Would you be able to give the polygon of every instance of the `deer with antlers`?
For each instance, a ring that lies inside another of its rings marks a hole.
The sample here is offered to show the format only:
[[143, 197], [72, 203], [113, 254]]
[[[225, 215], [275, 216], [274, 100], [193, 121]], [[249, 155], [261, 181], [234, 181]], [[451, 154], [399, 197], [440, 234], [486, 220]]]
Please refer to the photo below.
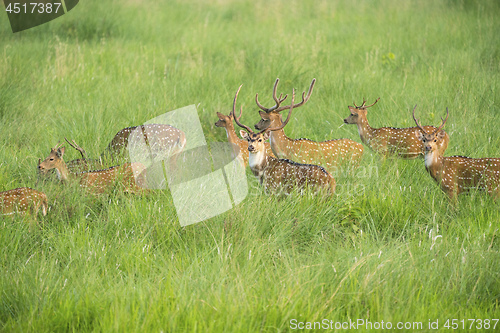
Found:
[[[85, 150], [79, 146], [73, 139], [71, 143], [66, 137], [65, 139], [68, 144], [75, 149], [81, 154], [81, 158], [76, 159], [66, 162], [66, 166], [69, 171], [75, 173], [85, 172], [86, 171], [102, 169], [103, 165], [102, 159], [97, 160], [88, 158]], [[49, 173], [53, 174], [56, 169], [42, 169], [37, 167], [38, 175], [44, 177], [50, 174]], [[42, 161], [39, 158], [38, 165], [40, 165]]]
[[[380, 97], [372, 104], [367, 106], [365, 99], [359, 107], [353, 102], [354, 106], [348, 106], [350, 114], [344, 121], [347, 124], [357, 124], [359, 134], [362, 141], [373, 150], [386, 156], [394, 155], [404, 159], [414, 159], [423, 156], [423, 145], [416, 135], [417, 127], [403, 128], [384, 127], [378, 128], [372, 128], [369, 124], [367, 118], [367, 109], [377, 103]], [[444, 131], [444, 137], [439, 146], [439, 150], [443, 154], [448, 147], [449, 137]], [[432, 126], [423, 126], [426, 131], [434, 131], [436, 128]]]
[[164, 124], [144, 124], [146, 125], [135, 126], [122, 129], [113, 138], [101, 156], [102, 159], [110, 159], [115, 162], [123, 159], [128, 153], [131, 144], [142, 144], [144, 142], [148, 149], [152, 159], [158, 160], [165, 159], [171, 156], [182, 152], [186, 144], [186, 137], [184, 132], [170, 125]]
[[418, 128], [414, 133], [423, 144], [425, 152], [424, 159], [426, 169], [432, 177], [441, 187], [444, 192], [453, 200], [458, 194], [472, 190], [480, 190], [488, 192], [498, 198], [500, 195], [500, 158], [472, 158], [461, 156], [444, 157], [440, 149], [439, 149], [446, 137], [443, 128], [449, 116], [448, 107], [446, 119], [442, 120], [442, 124], [436, 129], [432, 131], [428, 131], [420, 125], [415, 117], [415, 106], [413, 113], [413, 118]]
[[73, 179], [79, 180], [80, 186], [88, 189], [92, 192], [97, 194], [104, 193], [118, 183], [123, 187], [124, 192], [137, 193], [141, 193], [145, 191], [140, 185], [145, 184], [144, 173], [145, 167], [140, 163], [127, 163], [123, 165], [117, 166], [102, 170], [78, 172], [78, 173], [70, 171], [63, 159], [65, 148], [57, 144], [51, 151], [48, 157], [38, 165], [38, 169], [44, 172], [48, 170], [55, 169], [58, 177], [63, 183]]
[[[217, 115], [219, 119], [215, 124], [216, 127], [221, 127], [225, 128], [229, 144], [230, 143], [236, 145], [239, 149], [239, 158], [241, 158], [244, 166], [248, 165], [249, 152], [248, 151], [248, 142], [245, 140], [239, 138], [236, 133], [233, 122], [234, 118], [233, 111], [227, 116], [217, 111]], [[268, 155], [274, 157], [272, 150], [269, 143], [265, 142], [266, 151]], [[234, 104], [233, 107], [234, 110]]]
[[354, 166], [358, 165], [363, 153], [363, 146], [355, 141], [348, 139], [338, 139], [319, 142], [314, 141], [304, 138], [296, 139], [292, 139], [287, 136], [283, 129], [287, 122], [283, 122], [280, 112], [286, 110], [293, 108], [297, 108], [305, 104], [310, 99], [316, 79], [313, 79], [309, 88], [307, 95], [303, 91], [301, 103], [280, 106], [286, 99], [288, 95], [281, 94], [277, 98], [277, 87], [280, 79], [276, 79], [273, 90], [273, 98], [276, 104], [269, 108], [262, 106], [258, 99], [258, 93], [255, 98], [257, 106], [262, 110], [259, 113], [262, 119], [254, 126], [258, 130], [262, 130], [269, 126], [274, 127], [280, 127], [280, 129], [275, 131], [271, 131], [269, 138], [271, 147], [275, 155], [279, 158], [286, 158], [297, 162], [304, 163], [318, 164], [331, 171], [335, 171], [338, 165], [347, 162]]
[[44, 216], [47, 214], [48, 204], [47, 196], [42, 192], [26, 187], [22, 187], [6, 191], [0, 192], [0, 213], [3, 215], [11, 215], [17, 213], [23, 215], [32, 213], [35, 217], [38, 213], [39, 209], [42, 208], [42, 213]]
[[[289, 109], [288, 117], [284, 123], [279, 126], [268, 127], [257, 133], [253, 132], [250, 128], [239, 121], [242, 115], [242, 106], [240, 109], [239, 117], [235, 117], [236, 124], [246, 130], [240, 130], [240, 135], [248, 142], [249, 160], [249, 165], [252, 172], [259, 180], [266, 190], [275, 193], [280, 193], [288, 194], [295, 189], [303, 189], [307, 186], [323, 190], [330, 194], [334, 193], [336, 185], [335, 178], [321, 166], [308, 164], [301, 164], [285, 159], [279, 159], [268, 155], [264, 143], [269, 137], [270, 132], [277, 131], [283, 128], [289, 120], [293, 109], [293, 102], [296, 94], [293, 90], [292, 99], [292, 105]], [[238, 94], [242, 86], [240, 86], [235, 96], [233, 106], [233, 114], [235, 114], [235, 107]]]
[[186, 144], [186, 138], [184, 132], [172, 126], [164, 124], [147, 124], [143, 125], [124, 128], [118, 132], [98, 159], [89, 159], [85, 150], [76, 143], [75, 140], [70, 141], [65, 138], [68, 144], [75, 149], [81, 154], [81, 158], [70, 161], [65, 164], [69, 170], [76, 173], [93, 170], [100, 169], [109, 161], [119, 163], [125, 161], [130, 149], [135, 149], [130, 145], [138, 145], [141, 147], [147, 147], [147, 151], [143, 153], [149, 155], [153, 161], [163, 160], [182, 152]]

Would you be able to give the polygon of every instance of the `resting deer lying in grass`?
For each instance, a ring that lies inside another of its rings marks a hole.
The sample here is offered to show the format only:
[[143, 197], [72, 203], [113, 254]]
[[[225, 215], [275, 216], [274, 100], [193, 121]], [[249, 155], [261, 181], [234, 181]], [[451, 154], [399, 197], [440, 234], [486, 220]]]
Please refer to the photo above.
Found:
[[[288, 122], [292, 113], [293, 105], [289, 111], [288, 117], [284, 123], [277, 127], [268, 127], [255, 134], [250, 128], [239, 121], [242, 115], [242, 106], [240, 109], [239, 117], [235, 118], [236, 123], [241, 127], [245, 129], [240, 131], [240, 135], [248, 142], [249, 160], [249, 165], [252, 172], [259, 180], [266, 190], [276, 193], [282, 193], [289, 194], [295, 189], [303, 189], [307, 187], [324, 190], [330, 195], [334, 193], [336, 185], [335, 178], [322, 167], [315, 165], [297, 163], [286, 159], [279, 159], [268, 155], [265, 146], [265, 142], [268, 138], [270, 132], [282, 129]], [[241, 85], [235, 96], [233, 106], [233, 114], [235, 114], [235, 109], [236, 101]], [[295, 92], [293, 92], [292, 99], [292, 105], [295, 96]]]
[[[103, 169], [103, 163], [101, 159], [97, 160], [87, 158], [87, 155], [84, 149], [78, 146], [75, 141], [71, 142], [65, 138], [69, 145], [80, 152], [81, 158], [70, 161], [66, 163], [66, 166], [70, 172], [77, 173], [93, 170]], [[50, 173], [53, 174], [55, 169], [43, 169], [37, 168], [38, 172], [38, 175], [44, 178]], [[38, 165], [42, 164], [41, 163], [41, 159], [39, 159]]]
[[[249, 152], [248, 151], [248, 142], [245, 140], [239, 138], [236, 134], [233, 122], [234, 118], [233, 111], [227, 116], [217, 111], [217, 115], [219, 119], [215, 124], [216, 127], [221, 127], [225, 128], [228, 139], [228, 142], [238, 146], [239, 148], [239, 156], [243, 161], [244, 166], [248, 165]], [[274, 156], [271, 148], [269, 143], [265, 142], [266, 151], [269, 156]], [[234, 104], [233, 107], [234, 110]]]
[[480, 190], [485, 191], [493, 195], [497, 198], [500, 196], [500, 158], [472, 158], [461, 156], [444, 157], [440, 149], [446, 137], [445, 133], [442, 129], [448, 118], [448, 108], [446, 119], [442, 120], [441, 126], [435, 130], [429, 132], [419, 124], [416, 118], [413, 109], [413, 117], [418, 128], [414, 134], [423, 142], [425, 153], [424, 157], [426, 169], [435, 181], [440, 185], [442, 189], [450, 198], [454, 199], [458, 194], [472, 190]]
[[88, 188], [89, 191], [96, 193], [104, 193], [118, 183], [123, 187], [124, 192], [141, 193], [145, 191], [137, 184], [145, 184], [144, 176], [143, 172], [145, 168], [141, 163], [127, 163], [121, 166], [117, 166], [102, 170], [75, 173], [70, 171], [64, 162], [63, 158], [65, 147], [53, 147], [48, 157], [38, 165], [39, 170], [43, 171], [55, 169], [59, 179], [64, 182], [74, 179], [79, 181], [81, 187]]
[[76, 173], [94, 170], [103, 168], [103, 162], [101, 158], [97, 159], [98, 160], [88, 158], [85, 150], [78, 145], [73, 139], [71, 143], [67, 138], [65, 138], [66, 142], [75, 149], [80, 152], [82, 158], [78, 159], [72, 160], [66, 163], [67, 168], [72, 172]]
[[[343, 121], [347, 124], [357, 124], [359, 134], [362, 141], [373, 150], [386, 156], [391, 155], [395, 155], [404, 159], [414, 159], [423, 156], [423, 147], [422, 143], [415, 134], [419, 127], [401, 128], [386, 127], [376, 128], [372, 128], [369, 124], [367, 118], [367, 109], [377, 103], [380, 97], [372, 104], [367, 106], [365, 100], [359, 107], [353, 102], [354, 106], [348, 106], [351, 114]], [[448, 147], [449, 135], [444, 132], [444, 138], [440, 143], [438, 147], [442, 155]], [[434, 131], [436, 128], [432, 126], [423, 126], [426, 131]]]
[[106, 162], [114, 162], [112, 163], [122, 162], [127, 158], [131, 142], [142, 145], [144, 143], [149, 150], [143, 153], [151, 154], [151, 159], [162, 160], [179, 153], [183, 150], [186, 143], [186, 138], [184, 132], [172, 126], [164, 124], [146, 124], [122, 129], [113, 138], [105, 150], [98, 159], [88, 159], [86, 151], [73, 140], [71, 142], [65, 138], [69, 145], [81, 153], [82, 158], [73, 160], [66, 163], [66, 165], [70, 171], [75, 173], [94, 170], [103, 168]]
[[259, 113], [262, 119], [254, 126], [258, 130], [262, 130], [269, 126], [276, 127], [282, 127], [278, 130], [269, 133], [269, 139], [272, 150], [277, 157], [289, 159], [301, 163], [308, 163], [321, 165], [330, 171], [334, 171], [339, 164], [348, 163], [354, 166], [358, 165], [361, 159], [363, 152], [363, 146], [355, 141], [348, 139], [337, 139], [319, 142], [304, 138], [296, 139], [289, 138], [285, 133], [282, 126], [283, 122], [280, 112], [286, 110], [299, 107], [305, 104], [310, 99], [316, 79], [312, 80], [308, 93], [303, 92], [301, 103], [281, 106], [281, 103], [286, 100], [288, 95], [277, 97], [277, 87], [280, 79], [276, 79], [273, 91], [273, 97], [275, 104], [273, 107], [267, 108], [261, 105], [258, 99], [258, 93], [255, 99], [257, 105], [261, 110]]
[[124, 157], [128, 157], [129, 146], [131, 142], [140, 143], [144, 142], [148, 148], [152, 158], [162, 160], [179, 153], [182, 152], [186, 144], [186, 137], [184, 132], [172, 126], [164, 124], [146, 124], [143, 125], [125, 128], [118, 132], [111, 141], [101, 156], [101, 159], [109, 159], [115, 162], [123, 160]]
[[21, 215], [33, 213], [34, 216], [36, 216], [41, 206], [42, 212], [44, 216], [47, 214], [48, 204], [47, 196], [42, 192], [26, 187], [22, 187], [6, 191], [0, 192], [0, 213], [3, 215], [11, 215], [17, 213], [21, 214]]

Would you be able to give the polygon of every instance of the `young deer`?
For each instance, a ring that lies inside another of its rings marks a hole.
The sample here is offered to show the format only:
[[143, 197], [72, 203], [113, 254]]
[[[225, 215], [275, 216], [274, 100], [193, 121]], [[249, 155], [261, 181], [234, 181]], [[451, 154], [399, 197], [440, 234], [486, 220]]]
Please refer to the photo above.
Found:
[[[367, 115], [367, 109], [377, 103], [380, 98], [378, 98], [372, 105], [365, 105], [367, 101], [363, 101], [362, 105], [358, 106], [353, 102], [354, 106], [348, 106], [351, 114], [343, 121], [347, 124], [356, 124], [361, 140], [373, 150], [386, 156], [391, 155], [395, 155], [404, 159], [414, 159], [423, 155], [423, 145], [416, 135], [417, 127], [403, 128], [395, 128], [389, 127], [373, 128], [368, 124]], [[441, 141], [438, 147], [441, 153], [444, 153], [448, 146], [449, 138], [448, 134], [444, 133], [444, 140]], [[424, 126], [425, 131], [434, 131], [436, 127], [430, 126]]]
[[414, 134], [422, 141], [425, 152], [424, 159], [426, 169], [432, 177], [441, 187], [444, 192], [453, 200], [458, 194], [472, 190], [483, 190], [493, 195], [498, 198], [500, 194], [500, 158], [472, 158], [461, 156], [444, 157], [439, 147], [442, 145], [446, 137], [445, 133], [442, 129], [448, 118], [448, 108], [446, 119], [442, 120], [441, 126], [432, 132], [429, 132], [419, 124], [416, 118], [413, 109], [413, 117], [418, 128]]
[[354, 166], [358, 165], [363, 153], [363, 146], [355, 141], [348, 139], [338, 139], [319, 142], [314, 141], [304, 138], [296, 139], [292, 139], [287, 136], [284, 131], [282, 118], [280, 113], [281, 111], [302, 106], [309, 100], [316, 80], [312, 80], [308, 93], [303, 92], [302, 97], [302, 102], [285, 106], [280, 106], [282, 102], [286, 99], [288, 95], [280, 94], [279, 99], [276, 95], [279, 79], [276, 79], [273, 90], [273, 98], [276, 103], [274, 107], [266, 108], [259, 103], [257, 93], [255, 100], [257, 105], [261, 110], [259, 113], [262, 119], [254, 126], [258, 130], [262, 130], [269, 126], [276, 127], [281, 127], [281, 129], [270, 132], [269, 139], [272, 150], [278, 158], [284, 158], [303, 163], [308, 163], [321, 165], [330, 171], [336, 170], [336, 167], [340, 164], [348, 162]]
[[[293, 106], [292, 106], [285, 122], [281, 126], [267, 128], [255, 133], [247, 126], [238, 122], [242, 115], [242, 106], [240, 109], [239, 117], [235, 118], [236, 123], [241, 127], [245, 129], [240, 131], [240, 135], [248, 142], [249, 160], [249, 165], [252, 172], [259, 180], [266, 190], [276, 193], [281, 193], [289, 194], [295, 189], [302, 189], [308, 186], [323, 190], [331, 195], [335, 192], [336, 182], [332, 175], [326, 171], [323, 167], [315, 165], [297, 163], [286, 159], [279, 159], [268, 155], [264, 144], [269, 136], [269, 132], [277, 131], [283, 128], [289, 120], [292, 112]], [[235, 109], [236, 101], [241, 85], [234, 98], [233, 111], [235, 115]], [[293, 92], [292, 99], [292, 105], [295, 96], [295, 92]]]
[[[225, 128], [228, 139], [228, 142], [238, 146], [239, 148], [239, 155], [242, 160], [244, 166], [248, 165], [249, 152], [248, 151], [248, 145], [247, 141], [239, 138], [236, 134], [233, 122], [234, 118], [233, 111], [227, 116], [217, 111], [217, 115], [219, 119], [215, 124], [216, 127], [221, 127]], [[265, 142], [267, 154], [274, 157], [272, 150], [269, 143]], [[234, 104], [233, 107], [234, 110]]]
[[48, 204], [47, 196], [42, 192], [26, 187], [22, 187], [6, 191], [0, 192], [0, 214], [5, 215], [11, 215], [17, 213], [21, 214], [21, 215], [33, 213], [34, 216], [36, 216], [41, 206], [42, 212], [44, 216], [47, 214]]
[[48, 157], [38, 165], [38, 169], [43, 172], [52, 169], [56, 169], [56, 173], [59, 179], [64, 182], [74, 179], [79, 180], [80, 186], [87, 188], [92, 192], [97, 193], [103, 193], [112, 188], [117, 183], [121, 184], [124, 188], [124, 192], [139, 193], [145, 192], [140, 185], [145, 183], [143, 172], [145, 168], [141, 163], [127, 163], [123, 165], [117, 166], [102, 170], [82, 172], [78, 173], [71, 172], [66, 165], [63, 159], [65, 148], [58, 145], [52, 149]]

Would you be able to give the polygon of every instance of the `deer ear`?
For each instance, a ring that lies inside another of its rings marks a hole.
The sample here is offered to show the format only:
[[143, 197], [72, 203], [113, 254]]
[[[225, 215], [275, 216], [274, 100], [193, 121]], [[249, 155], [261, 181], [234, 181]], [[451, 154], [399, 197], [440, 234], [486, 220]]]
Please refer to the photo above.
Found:
[[418, 140], [423, 140], [423, 134], [420, 129], [416, 129], [415, 132], [415, 136], [416, 136]]
[[217, 111], [217, 115], [220, 120], [224, 120], [224, 115], [222, 113], [218, 112]]
[[263, 134], [263, 138], [264, 140], [268, 140], [269, 138], [270, 131], [265, 131]]
[[57, 156], [60, 157], [62, 157], [63, 156], [65, 151], [65, 147], [60, 147], [62, 148], [58, 148], [57, 152]]
[[267, 113], [263, 111], [259, 111], [259, 115], [260, 115], [262, 119], [268, 120], [269, 118], [268, 114]]
[[240, 136], [244, 139], [248, 141], [248, 138], [249, 136], [247, 132], [243, 130], [240, 130]]
[[441, 130], [441, 131], [437, 133], [438, 140], [439, 138], [440, 140], [444, 138], [446, 134], [444, 130]]
[[270, 127], [271, 123], [271, 121], [267, 119], [262, 119], [253, 127], [258, 130], [262, 130], [266, 128]]

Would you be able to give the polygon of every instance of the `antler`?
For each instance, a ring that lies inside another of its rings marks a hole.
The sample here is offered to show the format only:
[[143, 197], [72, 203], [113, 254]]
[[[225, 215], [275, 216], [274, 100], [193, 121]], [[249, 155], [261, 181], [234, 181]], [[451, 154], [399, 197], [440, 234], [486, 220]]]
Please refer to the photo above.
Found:
[[[443, 121], [443, 119], [441, 116], [442, 122], [442, 124], [432, 133], [434, 134], [438, 133], [444, 126], [448, 118], [449, 114], [448, 108], [446, 108], [447, 112], [447, 115], [445, 119]], [[415, 114], [414, 113], [417, 106], [416, 104], [413, 110], [413, 117], [416, 123], [417, 127], [423, 131], [425, 133], [427, 133], [424, 129], [418, 122], [419, 121], [415, 118]]]
[[250, 133], [254, 133], [249, 127], [245, 125], [240, 123], [239, 120], [241, 118], [242, 114], [242, 105], [240, 108], [240, 113], [238, 117], [235, 116], [236, 114], [236, 103], [237, 97], [242, 86], [241, 84], [240, 87], [238, 89], [234, 98], [233, 104], [233, 108], [232, 113], [234, 116], [234, 119], [238, 126], [239, 126], [245, 129]]
[[[286, 119], [280, 126], [273, 128], [266, 128], [260, 131], [258, 134], [260, 134], [266, 131], [275, 131], [284, 128], [289, 121], [291, 117], [292, 110], [295, 105], [293, 104], [295, 97], [295, 90], [293, 90], [292, 97], [292, 104], [290, 105], [290, 109], [288, 115]], [[235, 116], [234, 119], [238, 126], [239, 126], [245, 129], [250, 133], [255, 133], [249, 127], [243, 124], [239, 121], [242, 115], [242, 107], [240, 107], [240, 113], [238, 117]], [[234, 99], [233, 104], [233, 112], [232, 110], [233, 115], [235, 115], [236, 107], [236, 100], [242, 85], [240, 85]]]
[[316, 79], [313, 79], [310, 86], [309, 90], [306, 97], [306, 95], [304, 91], [302, 95], [302, 100], [300, 103], [293, 105], [292, 101], [292, 105], [284, 106], [280, 107], [280, 104], [286, 99], [288, 95], [285, 95], [282, 99], [282, 95], [281, 93], [279, 98], [276, 97], [276, 92], [279, 79], [277, 79], [274, 86], [273, 93], [273, 99], [275, 100], [276, 104], [276, 105], [270, 108], [266, 108], [261, 105], [258, 100], [258, 94], [256, 94], [256, 102], [259, 108], [260, 108], [267, 113], [272, 112], [270, 111], [276, 112], [280, 112], [287, 109], [290, 109], [292, 106], [296, 108], [301, 106], [307, 102], [311, 96]]
[[448, 108], [446, 108], [447, 114], [446, 119], [442, 120], [444, 119], [441, 117], [442, 121], [442, 123], [440, 127], [434, 132], [434, 134], [438, 133], [444, 126], [446, 121], [447, 121], [449, 114]]
[[366, 100], [363, 99], [363, 101], [362, 105], [358, 106], [353, 102], [353, 103], [357, 110], [358, 109], [366, 109], [374, 105], [378, 102], [379, 99], [380, 101], [380, 96], [373, 104], [366, 106], [365, 103], [366, 105]]
[[295, 94], [295, 90], [293, 88], [292, 95], [292, 103], [291, 103], [288, 115], [286, 119], [280, 126], [273, 128], [269, 128], [269, 127], [261, 131], [262, 132], [267, 130], [268, 131], [276, 131], [281, 129], [285, 127], [287, 124], [291, 117], [291, 115], [294, 105]]
[[427, 133], [423, 127], [418, 123], [418, 121], [415, 116], [415, 110], [417, 106], [416, 104], [413, 110], [413, 118], [417, 126], [423, 133]]
[[270, 108], [266, 108], [259, 103], [258, 98], [258, 92], [256, 95], [256, 103], [259, 108], [268, 113], [277, 109], [284, 100], [286, 100], [286, 99], [288, 95], [286, 95], [282, 98], [283, 95], [281, 93], [278, 99], [276, 95], [277, 87], [279, 82], [279, 78], [277, 78], [274, 85], [273, 92], [273, 98], [276, 103], [276, 105], [275, 106]]
[[56, 150], [61, 147], [61, 144], [59, 140], [57, 144], [56, 145], [56, 146], [53, 147], [52, 150]]
[[87, 159], [86, 151], [82, 148], [72, 139], [72, 143], [65, 137], [66, 142], [72, 147], [80, 152], [81, 155], [83, 159]]

